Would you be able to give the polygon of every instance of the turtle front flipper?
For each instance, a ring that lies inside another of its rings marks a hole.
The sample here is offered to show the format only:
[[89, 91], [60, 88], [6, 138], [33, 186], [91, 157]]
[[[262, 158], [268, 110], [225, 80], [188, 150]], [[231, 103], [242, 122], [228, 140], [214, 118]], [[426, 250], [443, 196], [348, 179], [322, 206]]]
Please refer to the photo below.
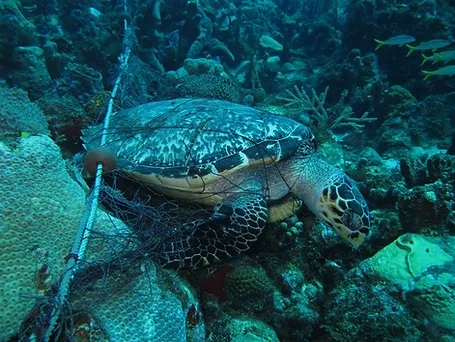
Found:
[[249, 248], [243, 246], [249, 241], [255, 241], [262, 231], [266, 224], [268, 219], [268, 207], [266, 199], [262, 194], [256, 193], [246, 194], [241, 193], [233, 195], [231, 200], [223, 201], [217, 204], [214, 209], [215, 211], [210, 219], [219, 223], [226, 234], [234, 238], [238, 238], [239, 248], [245, 250]]
[[162, 241], [159, 256], [158, 262], [165, 266], [173, 268], [200, 268], [227, 258], [233, 257], [249, 249], [259, 236], [266, 225], [268, 218], [268, 212], [267, 201], [263, 195], [254, 193], [248, 194], [234, 194], [226, 200], [216, 205], [214, 214], [208, 220], [199, 220], [189, 223], [182, 229], [178, 229], [179, 233], [166, 241]]

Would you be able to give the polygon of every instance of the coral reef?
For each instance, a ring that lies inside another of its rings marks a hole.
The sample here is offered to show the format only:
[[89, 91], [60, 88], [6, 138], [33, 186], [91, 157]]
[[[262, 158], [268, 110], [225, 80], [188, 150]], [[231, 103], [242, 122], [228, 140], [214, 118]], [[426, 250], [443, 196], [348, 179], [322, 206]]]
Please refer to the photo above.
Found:
[[[454, 194], [452, 186], [434, 183], [422, 186], [417, 186], [401, 195], [397, 203], [400, 220], [403, 227], [407, 232], [428, 232], [432, 234], [436, 234], [436, 232], [444, 232], [446, 229], [447, 221], [452, 207], [451, 203]], [[421, 215], [416, 215], [416, 210]]]
[[[21, 138], [14, 152], [1, 143], [0, 158], [2, 181], [0, 185], [0, 194], [3, 199], [0, 209], [2, 220], [0, 227], [0, 246], [2, 250], [0, 258], [0, 293], [3, 308], [0, 319], [0, 340], [6, 340], [19, 330], [19, 326], [34, 306], [37, 298], [44, 299], [59, 278], [85, 208], [85, 192], [70, 176], [57, 146], [47, 136]], [[130, 264], [128, 273], [114, 272], [110, 280], [109, 276], [88, 292], [76, 290], [71, 299], [72, 309], [81, 312], [90, 312], [92, 322], [100, 322], [103, 331], [112, 340], [135, 340], [134, 336], [142, 336], [148, 340], [155, 339], [172, 342], [176, 337], [182, 341], [200, 341], [205, 334], [202, 319], [197, 319], [191, 327], [187, 327], [188, 313], [191, 308], [200, 306], [187, 284], [174, 276], [156, 270], [151, 262], [134, 270]], [[97, 215], [94, 231], [98, 234], [118, 234], [117, 238], [107, 240], [91, 239], [84, 262], [97, 261], [122, 248], [122, 235], [127, 237], [128, 231], [123, 223], [100, 211]], [[134, 278], [133, 283], [128, 277]]]
[[364, 340], [396, 341], [405, 339], [407, 341], [421, 341], [423, 337], [422, 328], [422, 322], [412, 316], [396, 296], [394, 296], [392, 289], [380, 284], [375, 284], [367, 283], [360, 286], [357, 284], [351, 284], [344, 286], [332, 294], [331, 300], [327, 302], [325, 306], [328, 313], [324, 326], [327, 330], [330, 337], [336, 341], [352, 341], [353, 339]]
[[14, 50], [13, 59], [16, 70], [14, 74], [8, 80], [11, 85], [16, 86], [20, 86], [28, 92], [30, 99], [35, 100], [44, 95], [46, 91], [50, 89], [51, 83], [51, 78], [47, 69], [43, 50], [39, 47], [35, 46], [25, 47], [19, 46]]
[[[205, 335], [204, 326], [202, 318], [191, 319], [190, 312], [191, 308], [200, 305], [187, 284], [177, 277], [168, 275], [162, 271], [156, 270], [156, 266], [149, 262], [140, 266], [143, 270], [132, 276], [135, 280], [129, 284], [130, 279], [123, 279], [123, 287], [121, 278], [113, 279], [104, 279], [102, 285], [91, 290], [89, 295], [75, 296], [73, 303], [74, 310], [88, 311], [96, 320], [100, 322], [109, 339], [117, 341], [137, 341], [141, 339], [167, 341], [183, 341], [194, 342], [201, 341]], [[201, 315], [201, 312], [193, 312], [191, 315]]]
[[34, 305], [35, 298], [43, 294], [59, 277], [63, 269], [65, 257], [69, 251], [85, 205], [85, 193], [71, 178], [65, 169], [65, 165], [57, 146], [48, 137], [28, 137], [20, 140], [16, 149], [12, 150], [2, 144], [0, 148], [2, 181], [0, 185], [0, 192], [2, 200], [1, 208], [0, 243], [2, 251], [0, 258], [0, 282], [4, 285], [0, 286], [0, 296], [2, 300], [0, 339], [5, 340], [19, 329], [21, 322]]
[[242, 308], [248, 312], [260, 312], [266, 310], [271, 304], [273, 287], [264, 270], [256, 267], [245, 266], [235, 268], [233, 271], [227, 274], [225, 282], [225, 289], [228, 300], [232, 303], [233, 307]]
[[[85, 204], [86, 192], [70, 178], [63, 160], [81, 151], [80, 131], [104, 117], [117, 72], [124, 39], [131, 39], [131, 55], [113, 106], [114, 111], [152, 101], [182, 97], [216, 98], [246, 104], [308, 124], [317, 138], [318, 153], [355, 179], [371, 210], [373, 224], [371, 238], [356, 252], [343, 244], [327, 225], [314, 219], [302, 204], [289, 219], [269, 225], [261, 238], [245, 256], [200, 272], [177, 274], [158, 268], [147, 259], [106, 275], [105, 279], [77, 287], [71, 300], [75, 310], [74, 321], [67, 323], [80, 341], [108, 340], [255, 341], [452, 341], [455, 317], [454, 295], [453, 238], [455, 231], [455, 78], [437, 75], [436, 70], [445, 66], [453, 67], [455, 12], [453, 0], [302, 1], [253, 0], [219, 1], [150, 0], [121, 2], [97, 1], [92, 2], [8, 0], [0, 2], [0, 95], [0, 217], [0, 295], [3, 310], [0, 316], [0, 341], [16, 333], [34, 305], [55, 289]], [[136, 240], [122, 223], [99, 210], [95, 227], [99, 238], [89, 240], [88, 261], [95, 263], [118, 254], [118, 247], [134, 248]], [[436, 39], [453, 43], [443, 48], [420, 50], [418, 45]], [[403, 35], [408, 37], [411, 47], [384, 42]], [[133, 27], [131, 38], [125, 34], [123, 18]], [[162, 205], [163, 199], [152, 196], [150, 203]], [[424, 80], [423, 69], [433, 76]], [[435, 58], [444, 51], [444, 62]], [[114, 233], [125, 239], [108, 238]]]
[[451, 283], [453, 279], [453, 250], [449, 247], [453, 242], [453, 236], [444, 242], [439, 238], [430, 238], [417, 234], [406, 234], [396, 240], [371, 258], [363, 261], [359, 267], [365, 275], [382, 280], [386, 280], [397, 287], [402, 293], [404, 303], [412, 306], [423, 314], [437, 326], [454, 330], [455, 301], [453, 299], [453, 287]]
[[278, 342], [279, 340], [275, 332], [271, 328], [261, 321], [245, 317], [235, 318], [231, 321], [227, 327], [228, 332], [230, 337], [230, 341], [237, 342], [243, 341], [247, 342], [252, 341], [250, 342], [257, 341]]
[[47, 121], [41, 109], [35, 104], [30, 101], [25, 91], [19, 88], [9, 88], [4, 82], [0, 82], [0, 135], [3, 140], [13, 137], [17, 137], [24, 133], [29, 134], [49, 134]]
[[176, 90], [180, 97], [206, 98], [226, 100], [233, 102], [239, 102], [240, 96], [236, 83], [226, 77], [219, 76], [208, 74], [204, 74], [200, 75], [189, 75], [179, 79], [179, 83], [176, 87]]

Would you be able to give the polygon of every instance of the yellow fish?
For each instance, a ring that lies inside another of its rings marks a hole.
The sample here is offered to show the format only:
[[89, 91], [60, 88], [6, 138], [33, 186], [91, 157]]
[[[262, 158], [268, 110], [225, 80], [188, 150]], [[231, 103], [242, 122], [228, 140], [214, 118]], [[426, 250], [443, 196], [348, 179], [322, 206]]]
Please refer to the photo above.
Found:
[[373, 40], [377, 43], [378, 43], [377, 47], [374, 49], [377, 50], [384, 45], [395, 45], [402, 46], [408, 43], [411, 43], [415, 41], [415, 38], [411, 36], [407, 35], [400, 35], [393, 37], [383, 41], [376, 39]]
[[439, 48], [445, 47], [451, 44], [451, 42], [447, 40], [443, 39], [435, 39], [429, 41], [420, 43], [418, 46], [413, 46], [406, 44], [406, 45], [409, 49], [409, 51], [406, 56], [407, 58], [413, 51], [420, 50], [418, 51], [431, 50], [435, 50]]
[[421, 72], [425, 75], [424, 80], [425, 80], [431, 76], [435, 75], [440, 76], [451, 76], [455, 75], [455, 65], [451, 65], [432, 71], [423, 71]]

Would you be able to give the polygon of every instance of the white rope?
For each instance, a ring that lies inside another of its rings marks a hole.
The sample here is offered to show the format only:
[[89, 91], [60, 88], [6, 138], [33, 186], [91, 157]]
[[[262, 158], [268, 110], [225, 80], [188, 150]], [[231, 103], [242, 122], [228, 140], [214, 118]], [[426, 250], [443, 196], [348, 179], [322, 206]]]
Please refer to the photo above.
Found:
[[[90, 232], [93, 226], [98, 205], [99, 194], [102, 183], [103, 164], [98, 161], [94, 185], [93, 188], [92, 193], [88, 201], [90, 205], [88, 210], [89, 214], [83, 229], [84, 233], [80, 242], [77, 255], [79, 259], [83, 259], [87, 245]], [[107, 113], [106, 113], [100, 144], [100, 146], [104, 146], [106, 142], [110, 119], [113, 110], [114, 100], [117, 94], [121, 81], [123, 73], [127, 70], [127, 65], [130, 53], [130, 48], [126, 47], [125, 52], [120, 58], [121, 64], [119, 76], [117, 77], [108, 105]], [[75, 239], [73, 246], [78, 242]], [[125, 21], [125, 27], [126, 25], [126, 19]], [[84, 220], [80, 223], [82, 224]]]
[[[49, 326], [44, 337], [44, 341], [49, 342], [59, 319], [61, 309], [64, 305], [69, 295], [70, 284], [77, 266], [77, 262], [83, 259], [85, 254], [90, 234], [93, 227], [97, 210], [100, 190], [102, 184], [103, 164], [98, 161], [96, 171], [95, 182], [91, 193], [87, 200], [87, 207], [83, 217], [79, 225], [70, 253], [67, 258], [64, 271], [59, 286], [58, 292], [55, 298], [55, 304], [50, 319]], [[108, 107], [104, 121], [103, 129], [100, 144], [100, 146], [105, 145], [115, 98], [121, 83], [122, 77], [128, 68], [128, 61], [131, 50], [130, 30], [126, 19], [124, 19], [124, 53], [119, 57], [120, 65], [120, 71], [115, 83], [108, 103]], [[125, 14], [127, 12], [127, 5], [125, 0], [124, 7]]]

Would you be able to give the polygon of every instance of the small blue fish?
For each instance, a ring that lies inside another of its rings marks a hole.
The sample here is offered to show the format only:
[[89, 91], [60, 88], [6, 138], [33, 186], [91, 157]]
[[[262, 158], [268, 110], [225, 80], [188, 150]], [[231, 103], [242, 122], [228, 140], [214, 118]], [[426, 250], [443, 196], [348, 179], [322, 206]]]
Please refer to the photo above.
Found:
[[443, 62], [446, 64], [450, 61], [454, 60], [455, 58], [455, 50], [446, 50], [448, 51], [437, 52], [439, 53], [434, 52], [434, 57], [435, 55], [436, 59], [433, 63], [434, 64], [438, 62]]
[[424, 80], [425, 80], [431, 76], [435, 75], [442, 76], [454, 76], [455, 74], [455, 65], [451, 65], [432, 71], [423, 71], [421, 72], [425, 75]]
[[406, 45], [409, 49], [409, 51], [406, 56], [407, 57], [413, 52], [417, 50], [421, 51], [428, 50], [435, 50], [439, 48], [445, 47], [451, 44], [451, 42], [447, 40], [443, 39], [434, 39], [436, 40], [432, 40], [425, 42], [423, 42], [417, 46], [413, 46], [406, 44]]
[[421, 66], [427, 62], [429, 61], [434, 62], [431, 64], [433, 64], [437, 63], [439, 58], [438, 57], [436, 54], [434, 54], [431, 56], [427, 56], [422, 53], [423, 60], [421, 64]]
[[411, 43], [415, 41], [415, 38], [409, 35], [400, 35], [393, 37], [383, 41], [376, 39], [373, 40], [379, 45], [374, 49], [377, 50], [384, 45], [391, 45], [389, 46], [395, 45], [402, 46], [406, 44]]

